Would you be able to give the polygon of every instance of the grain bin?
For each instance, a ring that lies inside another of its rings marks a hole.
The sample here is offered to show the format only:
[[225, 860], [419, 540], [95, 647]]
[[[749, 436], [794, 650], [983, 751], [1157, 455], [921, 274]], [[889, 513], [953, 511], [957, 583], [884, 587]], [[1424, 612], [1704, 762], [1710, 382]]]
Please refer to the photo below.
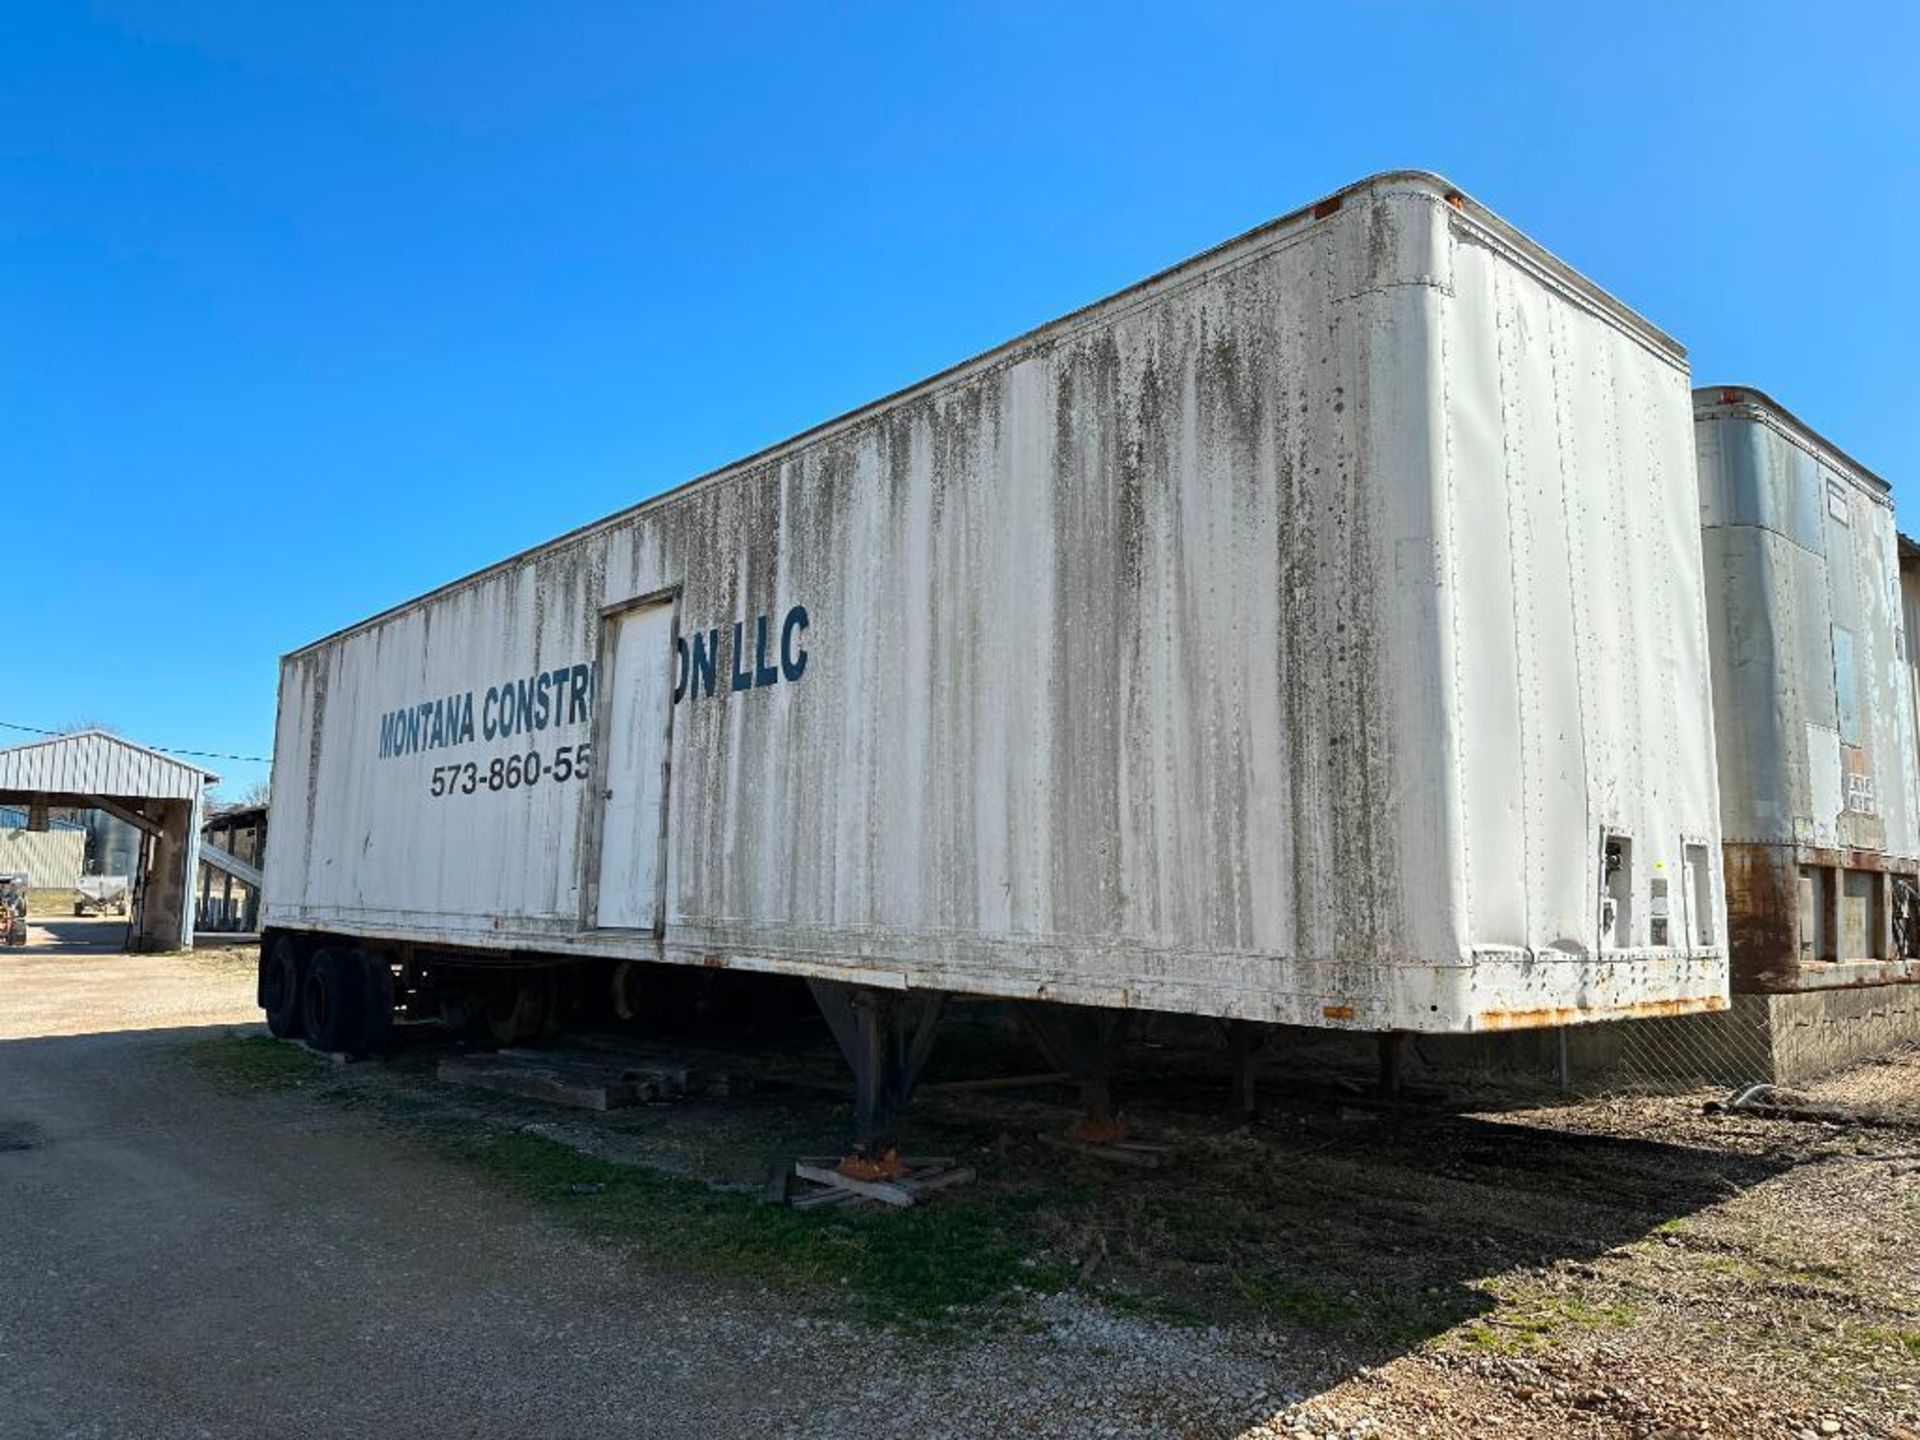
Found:
[[786, 974], [882, 995], [957, 993], [1369, 1030], [1474, 1032], [1721, 1008], [1727, 995], [1720, 843], [1687, 367], [1681, 347], [1441, 178], [1405, 171], [1374, 177], [886, 399], [293, 652], [282, 663], [263, 996], [283, 996], [323, 949], [380, 957], [376, 969], [566, 963], [610, 973], [639, 960]]

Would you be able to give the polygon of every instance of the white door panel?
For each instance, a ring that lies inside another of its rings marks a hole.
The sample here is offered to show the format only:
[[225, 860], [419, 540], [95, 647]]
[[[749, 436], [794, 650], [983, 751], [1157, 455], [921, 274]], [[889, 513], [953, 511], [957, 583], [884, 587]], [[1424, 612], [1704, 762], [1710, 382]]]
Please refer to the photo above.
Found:
[[600, 766], [602, 795], [596, 924], [601, 928], [654, 929], [659, 912], [661, 846], [672, 663], [672, 605], [666, 602], [638, 607], [610, 617], [606, 654], [611, 673], [601, 681], [606, 720]]

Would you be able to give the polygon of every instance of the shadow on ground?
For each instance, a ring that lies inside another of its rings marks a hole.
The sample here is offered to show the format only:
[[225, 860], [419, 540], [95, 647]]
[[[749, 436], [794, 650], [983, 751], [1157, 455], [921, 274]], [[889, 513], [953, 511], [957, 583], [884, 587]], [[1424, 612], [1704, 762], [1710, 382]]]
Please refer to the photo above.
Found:
[[[1043, 1065], [992, 1006], [963, 1006], [902, 1129], [912, 1149], [961, 1159], [979, 1178], [912, 1212], [792, 1211], [760, 1200], [768, 1170], [837, 1147], [851, 1125], [844, 1068], [820, 1025], [803, 1012], [741, 1020], [722, 1011], [671, 1033], [566, 1039], [752, 1078], [729, 1093], [592, 1115], [439, 1082], [438, 1059], [471, 1047], [442, 1033], [420, 1034], [388, 1061], [339, 1066], [287, 1044], [217, 1026], [0, 1041], [0, 1075], [37, 1078], [40, 1109], [57, 1118], [126, 1064], [156, 1078], [123, 1087], [111, 1123], [131, 1144], [169, 1135], [148, 1200], [163, 1206], [172, 1184], [248, 1198], [255, 1165], [296, 1234], [309, 1219], [329, 1233], [353, 1220], [311, 1185], [304, 1147], [324, 1140], [342, 1163], [396, 1177], [446, 1161], [626, 1256], [619, 1287], [668, 1285], [754, 1317], [745, 1333], [788, 1336], [803, 1319], [876, 1322], [851, 1333], [892, 1355], [857, 1386], [868, 1414], [886, 1386], [903, 1415], [932, 1395], [952, 1433], [1004, 1433], [972, 1412], [966, 1366], [1020, 1376], [1063, 1415], [1098, 1390], [1100, 1417], [1151, 1416], [1113, 1433], [1230, 1434], [1434, 1342], [1492, 1358], [1552, 1350], [1564, 1357], [1633, 1328], [1649, 1266], [1687, 1257], [1640, 1242], [1675, 1235], [1734, 1195], [1801, 1166], [1809, 1151], [1789, 1144], [1734, 1144], [1679, 1125], [1676, 1140], [1603, 1132], [1605, 1115], [1480, 1107], [1473, 1097], [1385, 1104], [1368, 1096], [1361, 1077], [1273, 1065], [1254, 1121], [1226, 1117], [1224, 1056], [1202, 1048], [1147, 1042], [1131, 1052], [1118, 1098], [1136, 1136], [1168, 1147], [1160, 1169], [1136, 1169], [1042, 1144], [1075, 1117], [1074, 1094], [1057, 1083], [1007, 1090], [941, 1090], [941, 1084], [1036, 1072]], [[0, 1100], [0, 1163], [44, 1149], [31, 1089]], [[1844, 1284], [1825, 1273], [1783, 1278], [1848, 1306]], [[195, 1126], [198, 1106], [223, 1116], [216, 1134]], [[1103, 1433], [1070, 1425], [1032, 1433]], [[1726, 1281], [1757, 1288], [1744, 1270]]]
[[[1473, 1101], [1380, 1103], [1354, 1081], [1306, 1074], [1268, 1076], [1257, 1120], [1226, 1117], [1227, 1081], [1208, 1054], [1155, 1045], [1132, 1054], [1120, 1098], [1135, 1136], [1168, 1147], [1160, 1168], [1142, 1169], [1045, 1145], [1076, 1117], [1073, 1092], [1059, 1084], [1007, 1091], [943, 1091], [943, 1083], [1045, 1069], [991, 1007], [974, 1007], [943, 1038], [925, 1089], [901, 1128], [913, 1151], [954, 1156], [978, 1174], [909, 1223], [929, 1243], [881, 1310], [936, 1315], [945, 1305], [1038, 1290], [1083, 1292], [1124, 1313], [1180, 1325], [1264, 1323], [1331, 1349], [1345, 1366], [1376, 1365], [1496, 1308], [1504, 1278], [1544, 1267], [1578, 1265], [1654, 1233], [1792, 1165], [1785, 1155], [1563, 1131], [1475, 1111]], [[441, 1083], [433, 1078], [439, 1057], [465, 1047], [429, 1036], [388, 1062], [328, 1079], [338, 1099], [419, 1121], [537, 1133], [581, 1159], [575, 1183], [602, 1184], [605, 1165], [638, 1165], [746, 1196], [797, 1155], [835, 1152], [851, 1127], [843, 1067], [823, 1031], [807, 1019], [743, 1030], [716, 1025], [666, 1038], [593, 1041], [753, 1076], [753, 1092], [589, 1115]], [[1550, 1304], [1528, 1322], [1542, 1331], [1605, 1327], [1622, 1319], [1615, 1311]], [[827, 1212], [791, 1220], [820, 1230], [910, 1226], [897, 1215]], [[1006, 1258], [987, 1282], [980, 1275], [981, 1244]], [[672, 1210], [645, 1213], [645, 1224], [672, 1226]], [[922, 1286], [929, 1303], [916, 1305], [899, 1287]], [[783, 1217], [768, 1246], [786, 1245], [787, 1211]], [[944, 1223], [967, 1243], [941, 1244]]]

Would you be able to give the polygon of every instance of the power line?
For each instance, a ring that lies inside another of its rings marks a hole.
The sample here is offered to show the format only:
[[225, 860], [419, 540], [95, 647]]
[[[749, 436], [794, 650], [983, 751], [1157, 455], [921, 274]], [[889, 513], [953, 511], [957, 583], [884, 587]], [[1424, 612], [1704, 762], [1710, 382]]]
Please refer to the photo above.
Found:
[[[147, 744], [146, 748], [164, 753], [199, 758], [209, 758], [231, 760], [251, 763], [272, 764], [271, 757], [253, 756]], [[75, 732], [53, 730], [10, 722], [0, 721], [0, 728], [52, 737]]]

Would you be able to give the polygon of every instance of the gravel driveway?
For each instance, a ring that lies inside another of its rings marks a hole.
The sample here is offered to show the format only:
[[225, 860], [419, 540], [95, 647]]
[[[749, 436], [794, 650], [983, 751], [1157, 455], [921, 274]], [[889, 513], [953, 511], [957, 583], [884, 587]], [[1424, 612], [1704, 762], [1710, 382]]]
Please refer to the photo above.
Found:
[[295, 1096], [227, 1094], [183, 1062], [183, 1047], [205, 1027], [0, 1041], [0, 1430], [12, 1440], [48, 1436], [727, 1436], [781, 1434], [1227, 1433], [1285, 1398], [1261, 1393], [1274, 1368], [1242, 1345], [1219, 1351], [1206, 1331], [1174, 1330], [1050, 1301], [1030, 1332], [969, 1347], [933, 1346], [801, 1315], [749, 1285], [652, 1276], [367, 1119], [317, 1108]]
[[189, 953], [138, 955], [122, 952], [128, 922], [110, 917], [34, 918], [29, 921], [29, 943], [25, 949], [0, 949], [0, 1040], [226, 1023], [254, 1023], [262, 1018], [255, 1001], [255, 951], [211, 945]]
[[[1193, 1147], [1172, 1183], [1272, 1198], [1274, 1229], [1256, 1242], [1321, 1256], [1374, 1242], [1360, 1273], [1443, 1274], [1484, 1289], [1478, 1317], [1382, 1353], [1343, 1337], [1340, 1297], [1253, 1294], [1279, 1318], [1146, 1319], [1070, 1285], [939, 1338], [851, 1323], [757, 1281], [645, 1264], [426, 1143], [371, 1102], [432, 1086], [380, 1065], [299, 1090], [236, 1090], [192, 1061], [200, 1042], [255, 1014], [245, 956], [120, 957], [72, 936], [0, 960], [0, 1435], [6, 1436], [1039, 1436], [1631, 1436], [1828, 1434], [1910, 1436], [1920, 1372], [1920, 1300], [1913, 1281], [1920, 1183], [1910, 1134], [1712, 1120], [1682, 1101], [1600, 1103], [1475, 1118], [1291, 1113]], [[1148, 1193], [1137, 1176], [1083, 1175], [1081, 1213], [1054, 1217], [1051, 1262], [1131, 1247], [1172, 1288], [1191, 1261], [1122, 1202], [1119, 1227], [1090, 1228], [1086, 1206]], [[1791, 1376], [1836, 1377], [1849, 1366], [1852, 1404]], [[1236, 1231], [1201, 1237], [1254, 1265], [1258, 1251]], [[1920, 1098], [1920, 1063], [1888, 1071]], [[1690, 1174], [1695, 1194], [1639, 1191]], [[1168, 1130], [1203, 1119], [1176, 1106], [1159, 1117]]]

